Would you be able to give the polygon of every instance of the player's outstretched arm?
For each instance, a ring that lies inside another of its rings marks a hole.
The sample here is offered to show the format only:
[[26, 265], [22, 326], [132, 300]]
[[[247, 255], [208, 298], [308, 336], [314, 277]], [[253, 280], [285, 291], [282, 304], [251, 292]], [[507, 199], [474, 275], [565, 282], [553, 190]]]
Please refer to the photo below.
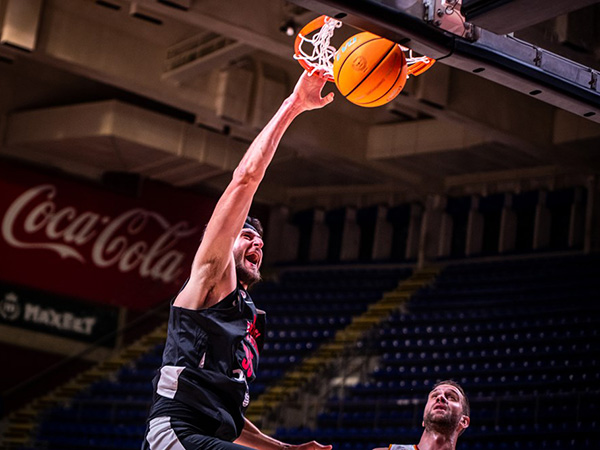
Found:
[[263, 433], [251, 422], [247, 419], [245, 419], [245, 425], [240, 436], [234, 443], [254, 448], [258, 450], [332, 450], [332, 445], [323, 445], [313, 441], [298, 445], [286, 444]]
[[282, 104], [277, 112], [251, 144], [235, 170], [232, 179], [219, 200], [207, 225], [204, 236], [195, 256], [189, 280], [176, 299], [174, 304], [185, 308], [198, 309], [210, 307], [232, 292], [236, 285], [235, 266], [232, 253], [233, 246], [247, 216], [254, 196], [281, 139], [284, 133], [295, 118], [304, 111], [325, 107], [333, 100], [333, 92], [322, 98], [321, 92], [326, 80], [318, 75], [308, 76], [305, 71], [298, 81], [293, 92]]

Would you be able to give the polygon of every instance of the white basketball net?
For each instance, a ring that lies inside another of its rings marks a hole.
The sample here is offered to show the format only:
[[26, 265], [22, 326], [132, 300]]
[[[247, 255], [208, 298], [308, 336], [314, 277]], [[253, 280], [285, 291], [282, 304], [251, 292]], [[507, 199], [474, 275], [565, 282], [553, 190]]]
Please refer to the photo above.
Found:
[[429, 63], [431, 59], [432, 58], [430, 58], [426, 56], [414, 56], [413, 54], [413, 50], [404, 46], [400, 45], [401, 50], [406, 53], [406, 57], [407, 65], [410, 66], [416, 63], [420, 62], [425, 63]]
[[[300, 61], [303, 66], [308, 70], [310, 75], [318, 71], [332, 81], [333, 79], [333, 62], [337, 49], [329, 44], [336, 28], [341, 28], [342, 22], [327, 16], [323, 16], [323, 23], [318, 32], [314, 33], [312, 38], [303, 35], [302, 31], [298, 34], [296, 44], [296, 53], [293, 58]], [[407, 76], [411, 74], [416, 75], [428, 69], [427, 65], [433, 60], [426, 56], [418, 56], [414, 55], [412, 49], [398, 44], [406, 57], [406, 63], [409, 68]], [[301, 47], [305, 43], [309, 43], [312, 49], [310, 54]], [[313, 31], [307, 31], [308, 35]]]
[[[331, 77], [333, 76], [333, 59], [336, 52], [336, 48], [330, 45], [330, 40], [334, 33], [335, 29], [342, 27], [342, 22], [328, 17], [324, 19], [324, 24], [317, 33], [315, 33], [311, 39], [299, 34], [301, 41], [299, 48], [300, 55], [294, 55], [294, 59], [307, 61], [313, 68], [309, 73], [311, 75], [318, 71]], [[309, 54], [302, 49], [302, 44], [306, 42], [312, 44], [312, 53]]]

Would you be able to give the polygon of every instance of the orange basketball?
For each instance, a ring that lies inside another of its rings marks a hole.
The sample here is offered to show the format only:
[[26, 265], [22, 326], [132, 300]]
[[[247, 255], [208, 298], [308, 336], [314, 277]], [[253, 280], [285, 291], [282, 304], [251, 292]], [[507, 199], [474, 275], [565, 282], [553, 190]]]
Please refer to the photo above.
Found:
[[405, 57], [399, 45], [369, 32], [362, 32], [351, 37], [340, 47], [334, 58], [333, 73], [335, 83], [341, 94], [353, 103], [365, 107], [374, 107], [383, 105], [394, 99], [402, 91], [407, 79], [407, 66]]

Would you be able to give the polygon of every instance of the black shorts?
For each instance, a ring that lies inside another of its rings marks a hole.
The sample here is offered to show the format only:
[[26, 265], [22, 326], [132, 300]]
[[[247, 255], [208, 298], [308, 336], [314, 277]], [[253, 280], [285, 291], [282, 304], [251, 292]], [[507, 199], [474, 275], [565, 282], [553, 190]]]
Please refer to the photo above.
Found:
[[240, 445], [211, 436], [205, 434], [197, 428], [183, 421], [166, 416], [151, 419], [146, 430], [146, 435], [142, 446], [142, 450], [162, 450], [166, 449], [173, 450], [254, 450], [252, 448]]

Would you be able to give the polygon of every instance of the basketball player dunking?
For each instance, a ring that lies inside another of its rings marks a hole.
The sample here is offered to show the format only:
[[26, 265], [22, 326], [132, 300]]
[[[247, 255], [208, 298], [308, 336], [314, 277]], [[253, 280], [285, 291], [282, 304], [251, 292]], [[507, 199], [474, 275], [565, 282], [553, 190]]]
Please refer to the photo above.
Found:
[[247, 292], [248, 287], [259, 280], [263, 246], [262, 231], [257, 219], [247, 218], [254, 195], [285, 131], [296, 117], [303, 112], [324, 107], [333, 100], [333, 92], [323, 98], [321, 92], [326, 80], [318, 75], [308, 76], [305, 72], [297, 83], [293, 92], [283, 103], [275, 115], [252, 143], [234, 172], [232, 179], [216, 205], [194, 259], [189, 279], [172, 304], [162, 366], [153, 381], [154, 396], [143, 446], [144, 450], [183, 449], [239, 450], [250, 448], [262, 450], [276, 450], [287, 448], [302, 450], [330, 450], [332, 446], [325, 446], [313, 441], [299, 445], [288, 445], [264, 434], [243, 416], [249, 402], [248, 384], [255, 376], [263, 333], [261, 317]]

